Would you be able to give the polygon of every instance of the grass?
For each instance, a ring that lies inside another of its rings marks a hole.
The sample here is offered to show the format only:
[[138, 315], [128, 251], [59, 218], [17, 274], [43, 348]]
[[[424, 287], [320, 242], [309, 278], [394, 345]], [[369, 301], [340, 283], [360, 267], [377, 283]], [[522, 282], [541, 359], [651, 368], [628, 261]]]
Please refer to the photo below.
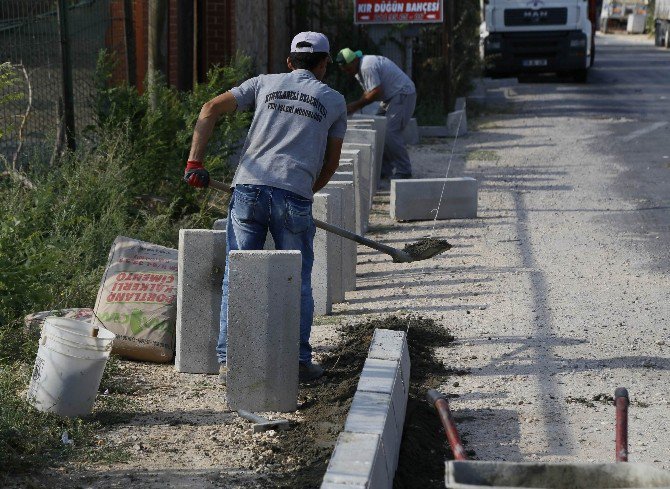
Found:
[[[68, 460], [85, 463], [103, 462], [107, 463], [126, 460], [129, 454], [122, 448], [109, 446], [101, 435], [105, 426], [127, 420], [132, 408], [132, 403], [120, 396], [99, 396], [94, 413], [89, 419], [74, 418], [70, 419], [36, 410], [25, 401], [25, 391], [30, 379], [31, 369], [25, 364], [17, 368], [0, 367], [0, 459], [0, 474], [22, 474], [47, 466], [52, 466]], [[63, 443], [64, 433], [72, 443]]]
[[[70, 419], [35, 410], [25, 399], [39, 338], [23, 329], [23, 316], [33, 312], [74, 307], [90, 307], [94, 304], [112, 241], [121, 235], [176, 248], [179, 228], [209, 228], [222, 211], [220, 193], [196, 192], [181, 181], [194, 124], [203, 103], [249, 76], [250, 60], [239, 59], [236, 65], [210, 70], [208, 82], [185, 94], [164, 85], [159, 91], [158, 110], [149, 110], [148, 96], [128, 86], [112, 87], [103, 82], [92, 108], [96, 113], [97, 125], [81, 132], [77, 151], [66, 154], [52, 166], [35, 156], [25, 177], [32, 182], [33, 188], [22, 186], [12, 180], [0, 178], [0, 473], [20, 476], [69, 461], [85, 463], [119, 461], [128, 457], [123, 449], [107, 445], [104, 440], [105, 427], [130, 420], [136, 405], [132, 396], [143, 386], [125, 378], [118, 360], [113, 357], [108, 361], [92, 416]], [[208, 166], [214, 178], [225, 180], [231, 172], [226, 162], [249, 123], [249, 114], [236, 114], [219, 121], [209, 145]], [[62, 443], [64, 431], [73, 443]]]

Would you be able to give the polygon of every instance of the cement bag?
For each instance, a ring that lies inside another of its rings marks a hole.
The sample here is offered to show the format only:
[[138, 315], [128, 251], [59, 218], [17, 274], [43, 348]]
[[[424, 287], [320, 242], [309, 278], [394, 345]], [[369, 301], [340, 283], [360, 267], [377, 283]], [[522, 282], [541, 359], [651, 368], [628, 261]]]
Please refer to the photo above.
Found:
[[25, 330], [29, 333], [38, 336], [41, 334], [43, 324], [46, 318], [51, 316], [77, 320], [89, 323], [91, 322], [93, 315], [93, 310], [90, 308], [65, 308], [67, 309], [62, 309], [38, 312], [30, 314], [24, 317]]
[[133, 359], [157, 362], [169, 362], [173, 359], [176, 313], [178, 250], [119, 236], [113, 243], [94, 309], [95, 315], [94, 321], [116, 334], [116, 338], [113, 343], [112, 353]]

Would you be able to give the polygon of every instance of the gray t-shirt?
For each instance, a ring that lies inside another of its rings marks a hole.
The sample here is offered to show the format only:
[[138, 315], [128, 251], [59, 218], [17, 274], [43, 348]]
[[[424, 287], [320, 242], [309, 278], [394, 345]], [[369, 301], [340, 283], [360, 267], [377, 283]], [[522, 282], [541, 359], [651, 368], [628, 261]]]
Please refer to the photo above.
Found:
[[246, 81], [230, 91], [237, 101], [239, 111], [255, 107], [254, 118], [247, 136], [239, 166], [232, 184], [251, 184], [272, 186], [293, 192], [311, 200], [313, 196], [312, 187], [322, 168], [328, 137], [343, 138], [347, 128], [345, 99], [341, 94], [316, 79], [311, 71], [301, 69], [283, 74], [261, 75]]
[[411, 79], [393, 62], [389, 59], [383, 56], [371, 55], [365, 55], [360, 60], [359, 74], [354, 75], [365, 92], [370, 91], [377, 87], [381, 86], [382, 96], [381, 100], [387, 102], [394, 96], [398, 94], [406, 94], [415, 93], [415, 86]]

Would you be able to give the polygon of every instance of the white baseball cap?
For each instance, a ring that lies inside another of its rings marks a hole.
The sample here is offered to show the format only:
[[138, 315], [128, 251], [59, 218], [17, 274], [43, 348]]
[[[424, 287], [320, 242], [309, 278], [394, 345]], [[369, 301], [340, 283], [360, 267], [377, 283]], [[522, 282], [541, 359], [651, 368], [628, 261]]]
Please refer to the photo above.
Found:
[[[294, 53], [300, 52], [317, 53], [330, 53], [329, 42], [327, 37], [321, 33], [307, 31], [309, 32], [301, 32], [294, 37], [291, 44], [291, 52]], [[298, 46], [299, 43], [306, 43], [310, 46]]]

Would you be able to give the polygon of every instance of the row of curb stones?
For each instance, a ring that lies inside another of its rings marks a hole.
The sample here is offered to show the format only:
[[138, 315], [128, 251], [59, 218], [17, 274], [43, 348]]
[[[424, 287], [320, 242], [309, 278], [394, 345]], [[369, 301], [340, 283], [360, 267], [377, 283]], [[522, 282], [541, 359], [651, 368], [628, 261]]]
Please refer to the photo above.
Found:
[[339, 436], [322, 483], [321, 489], [352, 488], [391, 488], [397, 467], [408, 396], [410, 377], [410, 362], [406, 332], [376, 328], [343, 431]]

